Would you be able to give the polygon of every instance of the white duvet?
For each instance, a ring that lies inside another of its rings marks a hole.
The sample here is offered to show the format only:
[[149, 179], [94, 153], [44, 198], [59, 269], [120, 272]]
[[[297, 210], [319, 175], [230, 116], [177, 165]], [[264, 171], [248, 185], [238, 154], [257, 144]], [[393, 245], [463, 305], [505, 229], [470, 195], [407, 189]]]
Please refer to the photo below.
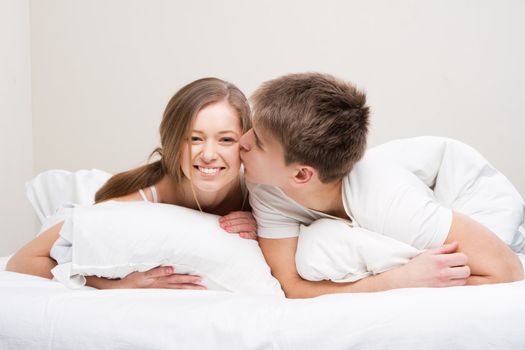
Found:
[[247, 349], [423, 349], [427, 350], [458, 349], [486, 350], [499, 349], [513, 350], [525, 349], [525, 282], [467, 287], [406, 289], [391, 290], [386, 292], [327, 295], [311, 299], [286, 299], [270, 296], [244, 296], [227, 292], [166, 290], [96, 290], [88, 287], [78, 290], [71, 290], [58, 283], [41, 278], [9, 272], [0, 271], [0, 349], [48, 349], [52, 350], [65, 349]]

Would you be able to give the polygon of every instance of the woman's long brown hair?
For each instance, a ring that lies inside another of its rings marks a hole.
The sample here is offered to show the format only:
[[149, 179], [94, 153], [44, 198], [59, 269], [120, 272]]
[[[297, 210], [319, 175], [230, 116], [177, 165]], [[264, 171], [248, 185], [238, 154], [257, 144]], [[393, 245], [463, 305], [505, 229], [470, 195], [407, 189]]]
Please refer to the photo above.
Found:
[[184, 143], [188, 141], [192, 122], [200, 110], [211, 103], [227, 100], [233, 108], [237, 109], [243, 133], [251, 128], [250, 107], [244, 94], [234, 85], [217, 78], [204, 78], [195, 81], [181, 88], [170, 100], [167, 105], [159, 128], [160, 134], [161, 146], [157, 148], [149, 155], [148, 162], [154, 155], [158, 155], [160, 159], [140, 167], [116, 174], [109, 179], [97, 192], [95, 196], [95, 203], [126, 195], [157, 183], [166, 175], [170, 176], [176, 185], [181, 183], [183, 176], [181, 168], [182, 150]]

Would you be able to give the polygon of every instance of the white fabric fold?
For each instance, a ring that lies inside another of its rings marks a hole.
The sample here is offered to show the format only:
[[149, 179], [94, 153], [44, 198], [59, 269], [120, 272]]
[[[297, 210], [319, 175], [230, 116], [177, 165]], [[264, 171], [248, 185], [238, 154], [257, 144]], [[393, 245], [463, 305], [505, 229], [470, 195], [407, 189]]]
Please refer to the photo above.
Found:
[[422, 252], [414, 247], [386, 236], [357, 227], [352, 227], [340, 220], [320, 219], [308, 226], [301, 225], [296, 256], [296, 263], [298, 272], [304, 279], [313, 281], [328, 280], [335, 282], [353, 282], [368, 276], [377, 274], [405, 264], [411, 259]]

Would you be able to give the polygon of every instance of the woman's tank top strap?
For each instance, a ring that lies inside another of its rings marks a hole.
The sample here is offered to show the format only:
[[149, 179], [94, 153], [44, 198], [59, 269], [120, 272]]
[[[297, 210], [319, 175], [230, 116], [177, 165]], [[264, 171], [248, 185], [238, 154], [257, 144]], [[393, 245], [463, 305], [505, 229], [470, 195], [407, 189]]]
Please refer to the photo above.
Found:
[[158, 203], [158, 196], [155, 185], [151, 185], [153, 186], [150, 186], [151, 194], [152, 192], [153, 201], [154, 203]]
[[143, 190], [144, 189], [139, 189], [139, 193], [142, 198], [144, 201], [148, 201], [148, 200]]
[[[152, 202], [154, 203], [158, 203], [158, 196], [155, 185], [153, 185], [149, 187], [149, 188], [152, 194]], [[143, 189], [140, 189], [139, 192], [140, 195], [144, 201], [149, 201]]]

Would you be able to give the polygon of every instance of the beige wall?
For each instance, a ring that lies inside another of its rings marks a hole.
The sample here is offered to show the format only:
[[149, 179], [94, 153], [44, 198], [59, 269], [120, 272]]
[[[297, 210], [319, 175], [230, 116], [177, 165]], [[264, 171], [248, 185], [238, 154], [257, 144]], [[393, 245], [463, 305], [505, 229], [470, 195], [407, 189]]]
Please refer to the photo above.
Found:
[[525, 1], [323, 1], [267, 1], [263, 2], [231, 1], [61, 1], [32, 1], [32, 48], [35, 161], [35, 171], [58, 167], [72, 169], [96, 167], [111, 171], [118, 171], [141, 163], [157, 143], [157, 126], [167, 99], [183, 84], [205, 75], [215, 75], [232, 81], [250, 94], [260, 82], [284, 73], [315, 70], [333, 73], [356, 83], [368, 91], [373, 113], [371, 145], [400, 137], [427, 134], [443, 135], [463, 140], [479, 149], [525, 193], [525, 162], [521, 156], [525, 147], [525, 107], [523, 96], [525, 77]]
[[35, 218], [32, 210], [25, 197], [24, 182], [33, 175], [33, 165], [31, 105], [30, 45], [29, 2], [24, 0], [6, 0], [0, 2], [0, 163], [0, 194], [2, 198], [0, 202], [0, 256], [9, 254], [34, 235], [35, 225]]
[[94, 167], [113, 172], [141, 164], [158, 142], [157, 129], [165, 103], [178, 88], [196, 78], [212, 75], [231, 80], [249, 95], [262, 81], [290, 72], [309, 71], [329, 72], [354, 82], [367, 91], [372, 111], [371, 145], [396, 138], [427, 134], [441, 135], [460, 139], [476, 147], [525, 194], [525, 160], [522, 155], [525, 149], [525, 105], [523, 95], [525, 80], [525, 2], [517, 0], [493, 1], [391, 1], [387, 0], [365, 1], [209, 1], [50, 0], [31, 2], [31, 48], [34, 161], [34, 173], [52, 168], [77, 169]]

